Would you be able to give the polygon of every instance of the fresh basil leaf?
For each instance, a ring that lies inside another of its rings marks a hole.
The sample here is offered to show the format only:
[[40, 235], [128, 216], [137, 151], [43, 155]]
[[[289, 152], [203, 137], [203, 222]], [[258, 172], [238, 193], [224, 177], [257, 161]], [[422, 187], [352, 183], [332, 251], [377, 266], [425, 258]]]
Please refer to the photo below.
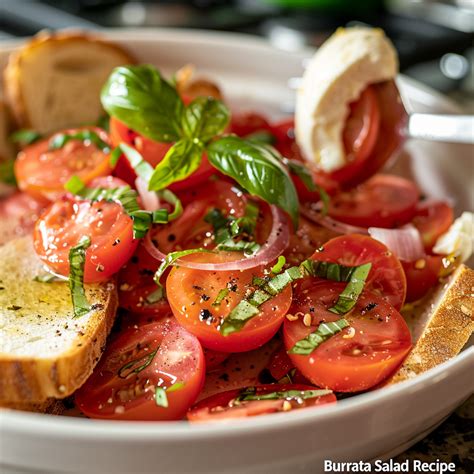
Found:
[[159, 197], [170, 204], [174, 206], [174, 211], [169, 214], [168, 219], [170, 221], [174, 220], [181, 216], [183, 212], [183, 207], [181, 202], [179, 198], [171, 191], [167, 189], [165, 189], [158, 192]]
[[230, 112], [223, 102], [212, 97], [198, 97], [186, 107], [182, 120], [182, 128], [185, 135], [191, 140], [198, 138], [201, 142], [206, 143], [215, 136], [221, 134], [225, 129], [230, 119]]
[[82, 180], [79, 176], [75, 175], [73, 175], [65, 184], [64, 186], [65, 190], [71, 193], [72, 194], [77, 195], [81, 193], [86, 187], [85, 183]]
[[278, 206], [287, 212], [291, 216], [294, 226], [297, 227], [299, 206], [297, 194], [293, 183], [288, 173], [280, 161], [264, 147], [235, 136], [226, 136], [210, 143], [207, 150], [210, 163], [220, 171], [236, 180], [239, 184], [250, 193], [260, 197], [267, 202]]
[[110, 145], [101, 139], [99, 135], [95, 131], [87, 129], [83, 129], [73, 133], [58, 133], [54, 135], [49, 141], [49, 148], [52, 150], [59, 149], [65, 146], [69, 141], [74, 140], [78, 140], [86, 143], [90, 143], [94, 144], [97, 148], [106, 153], [110, 152]]
[[28, 129], [21, 129], [11, 134], [9, 138], [13, 142], [22, 146], [26, 146], [34, 143], [43, 138], [42, 134], [36, 131]]
[[253, 401], [268, 400], [291, 399], [310, 399], [332, 394], [333, 390], [327, 390], [323, 389], [317, 390], [294, 390], [270, 392], [270, 393], [257, 394], [257, 390], [256, 387], [247, 387], [241, 391], [235, 400], [238, 401]]
[[13, 160], [8, 160], [0, 163], [0, 182], [2, 182], [9, 185], [16, 186], [16, 179], [14, 171], [14, 165], [15, 161]]
[[289, 354], [307, 355], [311, 354], [318, 346], [350, 325], [347, 320], [343, 318], [333, 322], [321, 323], [315, 332], [311, 333], [305, 338], [297, 342], [288, 352]]
[[166, 389], [166, 392], [170, 393], [181, 389], [185, 386], [185, 382], [181, 381], [177, 382], [176, 382]]
[[153, 351], [138, 358], [128, 362], [123, 365], [119, 370], [117, 374], [119, 378], [124, 379], [128, 378], [130, 375], [139, 373], [143, 370], [150, 365], [159, 348], [159, 347]]
[[202, 144], [187, 139], [183, 139], [176, 142], [168, 151], [165, 156], [156, 167], [149, 181], [149, 189], [157, 191], [162, 190], [174, 182], [184, 180], [198, 168], [202, 159], [203, 148]]
[[184, 105], [175, 88], [162, 78], [158, 70], [150, 65], [140, 65], [136, 66], [124, 66], [115, 68], [101, 91], [101, 101], [104, 108], [110, 115], [116, 118], [138, 133], [153, 140], [161, 142], [174, 142], [179, 140], [182, 135], [181, 122]]
[[276, 142], [276, 137], [271, 132], [264, 130], [260, 130], [245, 136], [244, 138], [249, 141], [252, 142], [259, 144], [263, 144], [274, 145]]
[[87, 300], [84, 287], [84, 271], [86, 256], [86, 251], [92, 243], [89, 237], [84, 236], [76, 246], [72, 247], [69, 253], [69, 263], [70, 269], [69, 282], [69, 286], [71, 294], [73, 307], [74, 318], [84, 316], [91, 310], [91, 306]]
[[308, 168], [303, 164], [295, 160], [287, 159], [286, 163], [290, 172], [290, 173], [294, 174], [299, 177], [305, 186], [309, 191], [316, 191], [316, 186], [313, 180], [313, 178]]
[[220, 290], [215, 300], [212, 304], [212, 306], [220, 306], [220, 305], [224, 299], [228, 296], [229, 292], [229, 290], [228, 288], [224, 288]]
[[157, 406], [165, 408], [168, 408], [169, 405], [166, 392], [164, 388], [157, 386], [155, 390], [155, 402]]

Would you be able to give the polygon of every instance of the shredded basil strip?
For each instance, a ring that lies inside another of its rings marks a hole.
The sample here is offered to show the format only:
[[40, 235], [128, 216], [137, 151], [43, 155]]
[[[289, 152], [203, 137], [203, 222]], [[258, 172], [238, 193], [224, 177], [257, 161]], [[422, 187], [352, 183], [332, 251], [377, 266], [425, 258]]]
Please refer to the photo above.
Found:
[[54, 135], [49, 141], [49, 148], [52, 150], [59, 149], [65, 146], [69, 141], [74, 140], [78, 140], [87, 143], [92, 143], [99, 149], [105, 153], [109, 153], [111, 149], [109, 144], [102, 140], [96, 132], [92, 130], [85, 129], [72, 133], [59, 133]]
[[215, 300], [212, 304], [212, 306], [219, 306], [226, 297], [227, 297], [229, 293], [229, 289], [227, 288], [225, 288], [220, 290]]
[[282, 255], [281, 254], [278, 258], [277, 263], [272, 267], [271, 271], [273, 274], [277, 274], [281, 272], [286, 262], [286, 258]]
[[170, 393], [181, 389], [185, 386], [185, 382], [181, 381], [177, 382], [176, 382], [172, 385], [166, 389], [166, 392]]
[[257, 387], [247, 387], [241, 391], [239, 395], [235, 399], [235, 401], [258, 401], [262, 400], [297, 399], [310, 399], [332, 394], [333, 390], [327, 390], [323, 389], [319, 390], [298, 390], [278, 391], [261, 394], [257, 394]]
[[130, 374], [137, 374], [143, 370], [150, 365], [159, 348], [158, 346], [155, 350], [138, 358], [128, 362], [121, 367], [118, 372], [118, 377], [123, 379], [127, 378]]
[[351, 310], [355, 305], [359, 297], [363, 290], [366, 280], [371, 268], [371, 262], [366, 264], [355, 267], [351, 274], [349, 283], [346, 286], [342, 293], [340, 294], [336, 303], [333, 307], [329, 308], [329, 311], [338, 314], [345, 314]]
[[167, 388], [160, 387], [156, 387], [155, 392], [155, 401], [156, 405], [165, 408], [169, 406], [167, 395], [169, 393], [179, 390], [185, 386], [185, 382], [177, 382]]
[[9, 138], [13, 142], [19, 144], [23, 146], [29, 145], [35, 143], [43, 137], [40, 133], [34, 130], [28, 129], [21, 129], [11, 134]]
[[91, 245], [91, 241], [88, 236], [84, 236], [76, 246], [72, 247], [69, 253], [69, 263], [70, 267], [69, 284], [72, 299], [74, 318], [83, 316], [91, 310], [91, 306], [87, 300], [84, 287], [84, 269], [87, 249]]
[[343, 318], [333, 322], [323, 323], [320, 324], [315, 332], [311, 333], [305, 338], [297, 342], [288, 352], [289, 354], [307, 355], [311, 354], [317, 347], [324, 342], [350, 325], [346, 319]]

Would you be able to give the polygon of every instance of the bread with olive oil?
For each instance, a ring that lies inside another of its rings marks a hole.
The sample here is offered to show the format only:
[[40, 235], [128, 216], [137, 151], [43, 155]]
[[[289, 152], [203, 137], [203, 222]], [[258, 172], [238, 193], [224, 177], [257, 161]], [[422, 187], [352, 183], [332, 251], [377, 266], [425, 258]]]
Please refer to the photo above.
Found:
[[23, 128], [31, 128], [44, 134], [61, 129], [95, 123], [104, 112], [100, 102], [100, 91], [108, 76], [115, 67], [133, 63], [134, 59], [121, 47], [84, 34], [65, 32], [57, 33], [41, 33], [30, 41], [11, 54], [4, 72], [4, 93], [18, 127]]
[[70, 292], [67, 282], [44, 283], [35, 281], [35, 277], [45, 273], [43, 265], [36, 256], [33, 247], [31, 237], [23, 237], [9, 242], [0, 248], [0, 406], [26, 406], [30, 404], [42, 405], [51, 398], [61, 399], [70, 395], [83, 384], [92, 372], [102, 353], [116, 313], [117, 295], [116, 285], [113, 281], [85, 286], [87, 298], [93, 309], [83, 317], [74, 317]]

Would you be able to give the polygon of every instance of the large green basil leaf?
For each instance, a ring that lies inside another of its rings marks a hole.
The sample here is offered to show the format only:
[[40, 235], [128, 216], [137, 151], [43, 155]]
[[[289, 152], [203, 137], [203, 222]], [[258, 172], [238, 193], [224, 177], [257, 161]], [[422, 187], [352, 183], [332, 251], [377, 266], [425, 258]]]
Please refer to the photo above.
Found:
[[123, 66], [114, 69], [103, 88], [101, 94], [101, 101], [104, 108], [109, 114], [124, 123], [135, 131], [147, 137], [160, 142], [173, 142], [179, 140], [182, 134], [181, 121], [184, 105], [175, 88], [162, 78], [157, 70], [152, 65], [140, 65], [138, 66]]
[[223, 102], [211, 97], [198, 97], [186, 107], [182, 121], [182, 127], [185, 135], [191, 139], [196, 138], [205, 143], [214, 137], [224, 131], [230, 119], [230, 114], [228, 109]]
[[270, 204], [275, 204], [287, 212], [291, 216], [293, 223], [297, 228], [299, 206], [297, 194], [293, 183], [287, 171], [280, 161], [266, 148], [234, 136], [227, 136], [210, 143], [207, 150], [210, 163], [223, 173], [233, 178], [244, 188], [252, 194], [260, 197]]
[[201, 143], [186, 139], [183, 139], [176, 142], [169, 150], [163, 159], [156, 167], [149, 182], [149, 190], [159, 191], [165, 188], [174, 182], [183, 180], [193, 173], [200, 165], [202, 159], [203, 147]]

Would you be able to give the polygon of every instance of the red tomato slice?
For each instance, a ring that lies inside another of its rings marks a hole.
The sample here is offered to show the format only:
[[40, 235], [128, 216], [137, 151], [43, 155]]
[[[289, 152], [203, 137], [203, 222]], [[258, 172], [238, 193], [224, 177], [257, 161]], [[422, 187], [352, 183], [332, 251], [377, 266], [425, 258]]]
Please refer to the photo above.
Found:
[[371, 262], [372, 266], [366, 282], [365, 288], [390, 303], [398, 310], [403, 306], [406, 293], [406, 279], [400, 261], [385, 245], [370, 237], [356, 234], [350, 234], [334, 238], [329, 241], [310, 258], [314, 260], [338, 263], [347, 266], [356, 266]]
[[0, 245], [18, 237], [30, 234], [33, 230], [35, 223], [49, 202], [43, 199], [41, 200], [33, 197], [26, 193], [18, 192], [0, 200]]
[[266, 118], [262, 115], [254, 112], [246, 112], [244, 113], [234, 113], [231, 120], [230, 127], [230, 132], [242, 137], [246, 136], [259, 131], [270, 131], [270, 125]]
[[[311, 398], [299, 398], [296, 396], [286, 398], [261, 400], [243, 401], [239, 401], [238, 398], [242, 393], [250, 389], [247, 387], [242, 389], [232, 390], [214, 395], [199, 402], [188, 412], [187, 417], [189, 421], [195, 422], [225, 421], [230, 419], [250, 417], [323, 405], [337, 402], [334, 394], [332, 393]], [[320, 390], [316, 387], [305, 385], [292, 385], [269, 384], [252, 387], [251, 390], [255, 390], [255, 396], [263, 396], [278, 392], [286, 392], [292, 390], [302, 392]]]
[[286, 377], [290, 383], [303, 384], [308, 384], [310, 383], [295, 366], [293, 362], [289, 357], [285, 348], [282, 347], [274, 353], [268, 366], [268, 369], [271, 375], [277, 382]]
[[206, 370], [208, 371], [216, 369], [223, 362], [229, 357], [229, 353], [215, 351], [207, 348], [203, 348], [204, 355], [206, 363]]
[[[101, 176], [105, 176], [111, 173], [111, 169], [109, 165], [109, 154], [97, 148], [95, 144], [73, 139], [63, 147], [56, 150], [49, 150], [50, 137], [27, 147], [20, 152], [15, 163], [15, 173], [20, 189], [34, 196], [42, 198], [46, 197], [52, 200], [65, 193], [64, 184], [74, 175], [78, 176], [86, 185], [95, 178]], [[104, 142], [109, 143], [108, 135], [102, 129], [92, 128]], [[67, 130], [60, 133], [75, 133], [81, 129]]]
[[[180, 420], [197, 397], [203, 385], [205, 368], [202, 350], [198, 340], [170, 319], [124, 331], [109, 344], [93, 374], [76, 393], [76, 404], [83, 413], [92, 418], [131, 420]], [[155, 397], [157, 387], [164, 389], [168, 406], [158, 406]]]
[[[154, 167], [163, 159], [167, 152], [171, 147], [173, 143], [162, 143], [154, 141], [137, 133], [115, 118], [111, 116], [110, 123], [110, 131], [112, 143], [116, 146], [123, 142], [132, 146], [141, 154], [144, 159]], [[200, 166], [190, 177], [182, 181], [177, 182], [170, 186], [170, 189], [174, 191], [184, 190], [197, 185], [205, 180], [216, 171], [210, 164], [205, 155]], [[121, 156], [114, 171], [116, 175], [133, 186], [136, 178], [136, 174], [126, 158]]]
[[420, 299], [427, 294], [428, 291], [439, 283], [439, 279], [443, 268], [443, 257], [438, 255], [432, 256], [428, 255], [423, 258], [413, 262], [401, 261], [406, 276], [407, 284], [407, 289], [406, 302], [412, 302]]
[[408, 222], [414, 217], [419, 197], [419, 190], [413, 182], [397, 176], [389, 175], [376, 175], [356, 188], [337, 195], [330, 200], [329, 215], [339, 221], [352, 225], [363, 227], [376, 227], [391, 228], [398, 227]]
[[[272, 338], [278, 330], [291, 303], [291, 287], [287, 286], [283, 291], [262, 305], [260, 313], [248, 321], [241, 330], [225, 336], [220, 333], [218, 329], [222, 320], [226, 318], [230, 312], [246, 295], [247, 291], [256, 289], [252, 284], [253, 277], [263, 277], [264, 267], [259, 267], [242, 271], [219, 272], [194, 270], [182, 267], [174, 267], [167, 278], [166, 287], [169, 303], [178, 322], [197, 337], [204, 347], [223, 352], [239, 352], [248, 351], [259, 347]], [[204, 253], [187, 256], [187, 260], [216, 263], [236, 260], [236, 252], [222, 253]], [[213, 305], [221, 289], [228, 289], [229, 292], [220, 305]]]
[[418, 229], [421, 235], [424, 246], [427, 251], [431, 251], [438, 238], [443, 234], [447, 232], [454, 220], [453, 208], [444, 202], [434, 202], [420, 203], [416, 210], [416, 214], [412, 222], [414, 226]]
[[69, 275], [69, 250], [77, 244], [83, 236], [89, 236], [91, 240], [91, 245], [86, 251], [86, 258], [84, 278], [84, 282], [95, 282], [105, 280], [118, 271], [133, 254], [139, 241], [133, 239], [133, 223], [131, 219], [119, 204], [110, 202], [93, 202], [78, 200], [65, 196], [49, 207], [37, 222], [34, 231], [34, 245], [36, 252], [42, 260], [56, 272], [65, 276]]
[[[411, 348], [411, 335], [403, 317], [389, 304], [381, 298], [365, 290], [360, 296], [353, 310], [343, 316], [351, 325], [322, 343], [308, 355], [288, 354], [296, 367], [314, 384], [340, 392], [354, 392], [366, 390], [380, 383], [397, 369]], [[291, 350], [297, 342], [305, 338], [311, 333], [316, 331], [320, 323], [335, 321], [343, 317], [329, 311], [345, 287], [345, 283], [338, 283], [309, 278], [296, 282], [293, 304], [290, 310], [292, 314], [311, 315], [311, 326], [306, 326], [301, 317], [294, 321], [284, 320], [284, 341], [287, 351]]]
[[96, 178], [91, 181], [88, 186], [92, 188], [114, 189], [126, 186], [128, 186], [128, 183], [114, 176], [108, 175], [110, 176], [100, 177]]

